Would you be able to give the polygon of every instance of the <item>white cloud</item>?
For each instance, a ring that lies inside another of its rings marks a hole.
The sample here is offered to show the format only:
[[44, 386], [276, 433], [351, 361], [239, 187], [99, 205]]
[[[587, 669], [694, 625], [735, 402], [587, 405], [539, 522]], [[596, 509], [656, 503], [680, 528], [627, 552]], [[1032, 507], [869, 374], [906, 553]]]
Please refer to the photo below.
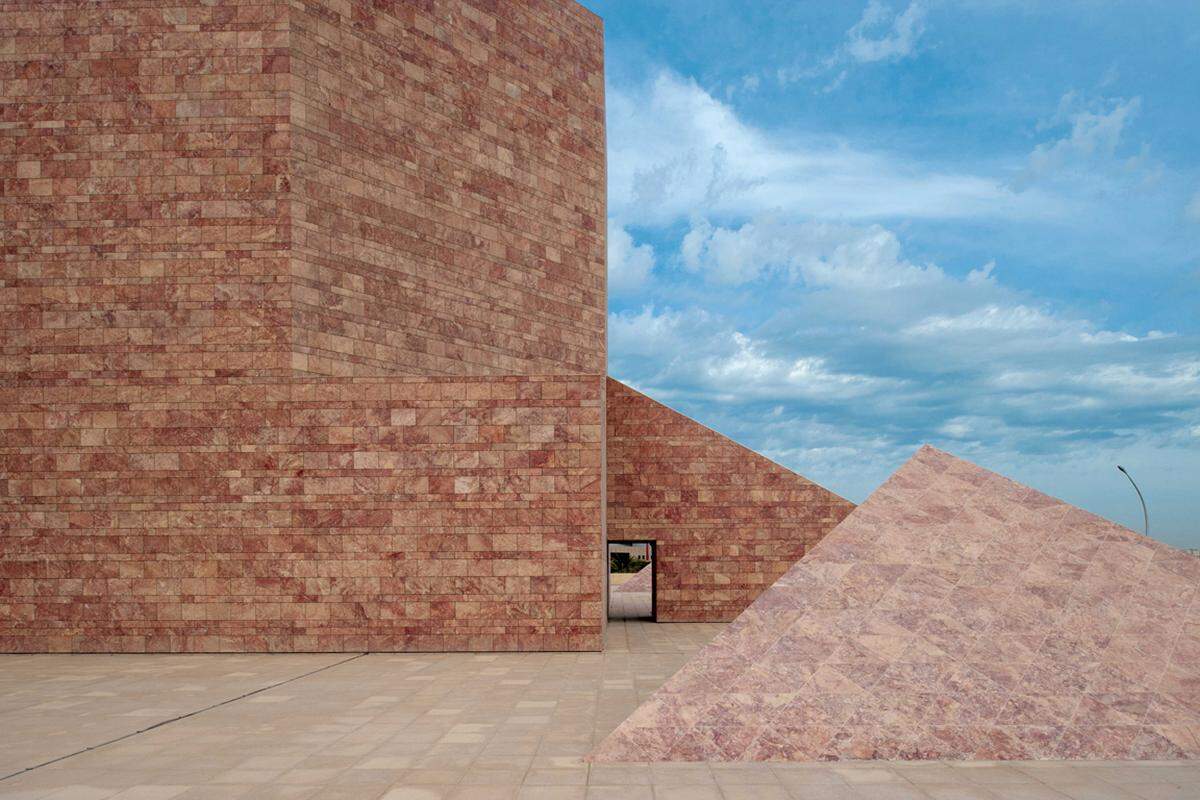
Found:
[[[1007, 264], [936, 264], [904, 248], [900, 234], [908, 220], [983, 219], [977, 227], [914, 225], [921, 234], [981, 231], [986, 238], [999, 218], [1033, 222], [1024, 256], [1031, 256], [1051, 220], [1061, 230], [1085, 223], [1150, 269], [1156, 257], [1135, 238], [1125, 205], [1096, 202], [1144, 181], [1156, 168], [1131, 132], [1140, 99], [1085, 100], [1069, 93], [1043, 127], [1014, 190], [999, 180], [957, 169], [939, 170], [891, 154], [791, 131], [785, 138], [757, 128], [691, 81], [660, 71], [640, 86], [610, 87], [610, 204], [614, 217], [653, 231], [658, 251], [637, 243], [618, 223], [612, 264], [660, 305], [609, 315], [610, 373], [858, 500], [926, 439], [1067, 497], [1108, 498], [1092, 468], [1163, 454], [1183, 472], [1200, 468], [1200, 366], [1196, 336], [1148, 331], [1138, 322], [1107, 323], [1092, 306], [1081, 309], [1011, 286]], [[920, 49], [921, 5], [894, 15], [869, 9], [857, 31], [862, 59], [852, 57], [847, 38], [835, 60], [805, 77], [836, 84], [860, 62], [897, 60]], [[1179, 214], [1200, 223], [1200, 197], [1174, 192], [1155, 211], [1178, 227]]]
[[1014, 431], [1001, 417], [970, 414], [962, 414], [951, 417], [936, 428], [936, 434], [954, 441], [961, 447], [966, 443], [976, 444], [985, 440], [995, 440], [1013, 435]]
[[[1031, 337], [1045, 344], [1052, 339], [1072, 344], [1101, 345], [1141, 342], [1139, 337], [1120, 331], [1097, 330], [1095, 325], [1087, 320], [1055, 314], [1045, 309], [1018, 303], [1014, 305], [989, 303], [962, 313], [931, 315], [906, 328], [903, 333], [917, 337], [931, 337], [954, 336], [959, 337], [1004, 335], [1008, 337]], [[1160, 332], [1148, 332], [1144, 338], [1148, 340], [1163, 337]]]
[[899, 60], [912, 54], [924, 29], [925, 8], [918, 2], [912, 2], [902, 13], [894, 14], [878, 0], [870, 0], [858, 22], [848, 31], [844, 49], [847, 56], [854, 61], [862, 63]]
[[[1138, 335], [1108, 328], [1003, 285], [991, 264], [959, 277], [933, 264], [916, 265], [906, 259], [895, 235], [883, 227], [773, 222], [727, 229], [699, 219], [692, 226], [691, 266], [707, 278], [711, 269], [742, 282], [739, 295], [770, 299], [775, 317], [748, 325], [709, 310], [648, 308], [609, 315], [611, 373], [856, 501], [862, 499], [925, 440], [1126, 523], [1121, 483], [1105, 483], [1116, 462], [1138, 467], [1144, 475], [1167, 461], [1183, 472], [1156, 475], [1151, 490], [1175, 509], [1188, 508], [1194, 488], [1185, 476], [1200, 468], [1200, 362], [1195, 341], [1154, 331]], [[759, 255], [771, 262], [770, 269], [757, 269]], [[1181, 531], [1184, 520], [1164, 521]]]
[[1107, 111], [1097, 111], [1079, 110], [1069, 115], [1071, 129], [1069, 135], [1052, 143], [1039, 145], [1031, 156], [1031, 160], [1043, 168], [1054, 168], [1073, 158], [1113, 157], [1125, 126], [1140, 108], [1140, 98], [1114, 101]]
[[[770, 218], [728, 228], [697, 218], [682, 240], [679, 262], [705, 280], [736, 286], [744, 297], [769, 297], [773, 315], [743, 326], [710, 311], [649, 308], [610, 316], [610, 350], [616, 374], [634, 379], [649, 390], [718, 403], [799, 402], [885, 423], [897, 413], [946, 420], [941, 434], [955, 439], [1002, 436], [1015, 440], [1073, 436], [1079, 418], [1097, 417], [1084, 425], [1113, 426], [1116, 414], [1127, 414], [1141, 425], [1179, 426], [1164, 416], [1170, 406], [1200, 400], [1200, 362], [1184, 357], [1189, 342], [1155, 330], [1140, 334], [1109, 328], [1002, 284], [992, 263], [957, 276], [934, 264], [917, 264], [906, 259], [896, 234], [882, 226], [782, 221]], [[978, 419], [1008, 420], [1007, 424], [981, 423]]]
[[726, 100], [732, 99], [735, 95], [745, 93], [753, 93], [758, 91], [761, 85], [761, 78], [759, 74], [753, 73], [749, 73], [742, 76], [740, 81], [727, 85], [725, 89], [725, 96]]
[[895, 62], [908, 58], [916, 52], [919, 40], [923, 33], [927, 9], [920, 0], [913, 0], [903, 11], [895, 12], [878, 0], [870, 0], [858, 21], [847, 30], [845, 39], [835, 51], [814, 64], [785, 67], [776, 70], [775, 77], [781, 86], [804, 80], [822, 80], [823, 84], [818, 91], [828, 94], [841, 88], [855, 65]]
[[976, 429], [976, 424], [973, 418], [964, 416], [959, 416], [947, 421], [937, 430], [944, 435], [954, 438], [966, 438], [972, 434]]
[[609, 86], [609, 200], [613, 216], [647, 225], [666, 225], [699, 214], [720, 214], [746, 218], [786, 208], [789, 214], [828, 219], [853, 219], [903, 216], [911, 218], [958, 218], [976, 216], [1047, 217], [1061, 210], [1034, 189], [1018, 195], [996, 180], [967, 173], [931, 169], [890, 154], [853, 148], [842, 141], [803, 136], [773, 137], [739, 119], [733, 110], [691, 81], [662, 70], [644, 84], [630, 87]]
[[1012, 184], [1020, 191], [1046, 179], [1071, 179], [1093, 182], [1111, 172], [1121, 177], [1133, 175], [1144, 180], [1154, 175], [1158, 168], [1150, 160], [1144, 148], [1134, 155], [1119, 156], [1118, 152], [1130, 124], [1141, 107], [1140, 97], [1087, 102], [1074, 92], [1068, 92], [1061, 98], [1058, 109], [1052, 117], [1039, 125], [1039, 129], [1067, 128], [1064, 136], [1037, 145], [1029, 155], [1026, 166]]
[[[615, 371], [620, 378], [630, 377], [643, 386], [651, 386], [656, 397], [677, 395], [669, 387], [682, 388], [687, 394], [703, 396], [719, 402], [743, 402], [748, 399], [764, 398], [826, 402], [842, 401], [888, 389], [900, 383], [896, 380], [838, 370], [825, 356], [770, 353], [766, 344], [732, 327], [727, 320], [696, 309], [681, 311], [668, 309], [660, 311], [648, 306], [637, 312], [612, 313], [609, 319], [610, 350], [620, 353]], [[651, 358], [653, 375], [627, 375], [632, 363]]]
[[701, 373], [711, 387], [723, 392], [748, 392], [751, 396], [828, 401], [860, 397], [894, 384], [892, 380], [839, 371], [831, 367], [827, 359], [819, 356], [779, 357], [768, 355], [762, 344], [739, 332], [726, 333], [734, 347], [729, 354], [710, 356], [701, 360]]
[[1117, 413], [1123, 408], [1135, 408], [1140, 405], [1194, 403], [1200, 400], [1200, 361], [1174, 356], [1164, 361], [1154, 360], [1144, 365], [1126, 362], [1092, 363], [1083, 368], [1077, 367], [1032, 369], [1016, 367], [1000, 372], [989, 378], [988, 383], [992, 389], [1014, 393], [1026, 399], [1053, 396], [1058, 403], [1090, 408], [1095, 411], [1110, 410]]
[[945, 278], [937, 266], [919, 266], [906, 261], [900, 255], [900, 244], [895, 234], [879, 225], [859, 226], [818, 221], [788, 222], [769, 215], [734, 228], [714, 227], [705, 219], [694, 220], [681, 245], [682, 264], [690, 270], [704, 273], [718, 283], [740, 284], [777, 272], [812, 287], [888, 289], [935, 283]]
[[1043, 311], [1023, 305], [1005, 307], [994, 304], [988, 304], [965, 313], [953, 315], [933, 315], [906, 329], [906, 333], [919, 336], [937, 336], [978, 332], [1001, 333], [1044, 331], [1055, 326], [1058, 321]]
[[[1200, 468], [1200, 450], [1196, 446], [1200, 424], [1185, 427], [1179, 436], [1153, 434], [1097, 440], [1070, 429], [1051, 430], [1038, 448], [1019, 445], [1020, 431], [996, 416], [969, 414], [951, 417], [937, 428], [919, 434], [878, 422], [865, 426], [799, 411], [792, 405], [781, 415], [725, 405], [705, 408], [699, 417], [714, 428], [758, 448], [772, 458], [856, 502], [860, 502], [927, 441], [980, 464], [1138, 530], [1142, 525], [1141, 508], [1134, 493], [1114, 466], [1122, 463], [1136, 476], [1151, 506], [1151, 534], [1160, 537], [1175, 531], [1170, 541], [1194, 542], [1195, 476]], [[684, 403], [686, 409], [695, 415], [700, 409]]]
[[631, 292], [643, 287], [649, 278], [655, 262], [654, 248], [648, 244], [636, 245], [632, 237], [621, 224], [611, 218], [608, 223], [607, 255], [608, 259], [608, 286], [610, 293], [618, 295]]
[[1073, 377], [1082, 385], [1128, 396], [1151, 395], [1157, 400], [1172, 399], [1177, 400], [1200, 399], [1200, 360], [1180, 360], [1158, 367], [1145, 367], [1124, 363], [1107, 364]]
[[991, 263], [957, 276], [934, 264], [918, 264], [906, 259], [896, 233], [881, 226], [818, 222], [787, 222], [770, 216], [735, 227], [715, 226], [705, 219], [695, 219], [681, 242], [679, 262], [708, 283], [741, 287], [752, 296], [770, 286], [776, 312], [768, 324], [773, 337], [794, 333], [795, 340], [811, 346], [813, 336], [799, 333], [806, 330], [838, 330], [855, 341], [890, 350], [903, 349], [906, 367], [980, 369], [980, 352], [1002, 365], [1005, 359], [1042, 358], [1054, 353], [1067, 360], [1109, 359], [1121, 364], [1133, 355], [1132, 347], [1171, 338], [1157, 329], [1140, 334], [1106, 328], [1085, 317], [1003, 284]]
[[709, 328], [713, 317], [706, 311], [696, 308], [683, 312], [667, 308], [660, 310], [648, 305], [637, 312], [611, 313], [609, 317], [608, 337], [610, 350], [627, 359], [651, 356], [663, 356], [660, 360], [667, 361], [685, 349], [690, 338]]

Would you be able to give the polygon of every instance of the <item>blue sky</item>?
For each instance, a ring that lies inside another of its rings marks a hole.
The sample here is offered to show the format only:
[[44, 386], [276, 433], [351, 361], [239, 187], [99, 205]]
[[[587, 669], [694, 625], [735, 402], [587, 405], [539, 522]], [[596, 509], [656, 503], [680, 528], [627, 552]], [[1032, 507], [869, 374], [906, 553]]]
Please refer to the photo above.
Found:
[[1150, 503], [1152, 535], [1177, 545], [1200, 545], [1200, 4], [1077, 2], [843, 2], [584, 0], [606, 23], [609, 175], [610, 373], [858, 502], [926, 441], [1140, 530], [1140, 505], [1114, 465], [1122, 462], [1139, 481]]

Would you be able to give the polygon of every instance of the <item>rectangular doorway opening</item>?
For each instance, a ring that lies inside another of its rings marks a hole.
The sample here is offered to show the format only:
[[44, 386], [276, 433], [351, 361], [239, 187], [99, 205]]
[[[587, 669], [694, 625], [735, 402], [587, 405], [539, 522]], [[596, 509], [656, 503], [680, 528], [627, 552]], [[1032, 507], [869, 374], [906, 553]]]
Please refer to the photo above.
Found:
[[652, 540], [614, 540], [607, 543], [608, 570], [607, 615], [609, 620], [631, 620], [656, 621], [656, 574], [657, 562], [655, 550], [656, 542]]

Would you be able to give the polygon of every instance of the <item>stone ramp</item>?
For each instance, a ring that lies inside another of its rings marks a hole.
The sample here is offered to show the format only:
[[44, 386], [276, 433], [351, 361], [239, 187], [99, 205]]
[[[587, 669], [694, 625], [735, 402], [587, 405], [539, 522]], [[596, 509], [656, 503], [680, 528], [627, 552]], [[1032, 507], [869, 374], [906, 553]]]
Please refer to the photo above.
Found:
[[642, 592], [647, 593], [652, 591], [652, 564], [647, 564], [630, 579], [624, 583], [613, 588], [613, 592], [626, 593], [637, 593]]
[[933, 448], [926, 446], [618, 727], [589, 757], [594, 761], [921, 759], [1173, 759], [1200, 757], [1200, 560]]

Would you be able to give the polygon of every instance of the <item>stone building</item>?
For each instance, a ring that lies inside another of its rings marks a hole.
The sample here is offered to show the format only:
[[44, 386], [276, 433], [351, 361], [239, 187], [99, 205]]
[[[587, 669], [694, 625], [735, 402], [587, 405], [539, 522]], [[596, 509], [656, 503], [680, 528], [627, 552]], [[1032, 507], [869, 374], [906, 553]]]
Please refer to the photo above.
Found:
[[[849, 510], [850, 505], [787, 471], [715, 488], [690, 474], [710, 456], [733, 464], [716, 433], [671, 427], [671, 436], [698, 435], [704, 444], [659, 461], [655, 485], [641, 495], [626, 465], [654, 455], [632, 441], [631, 413], [661, 414], [606, 377], [605, 187], [603, 38], [600, 20], [569, 0], [496, 3], [485, 0], [227, 0], [215, 2], [0, 0], [0, 161], [3, 273], [0, 277], [0, 651], [595, 650], [603, 645], [605, 514], [657, 541], [664, 566], [674, 564], [663, 608], [677, 601], [680, 619], [730, 618]], [[605, 396], [619, 410], [607, 476], [620, 487], [605, 498]], [[733, 549], [715, 560], [708, 528], [723, 518]]]

